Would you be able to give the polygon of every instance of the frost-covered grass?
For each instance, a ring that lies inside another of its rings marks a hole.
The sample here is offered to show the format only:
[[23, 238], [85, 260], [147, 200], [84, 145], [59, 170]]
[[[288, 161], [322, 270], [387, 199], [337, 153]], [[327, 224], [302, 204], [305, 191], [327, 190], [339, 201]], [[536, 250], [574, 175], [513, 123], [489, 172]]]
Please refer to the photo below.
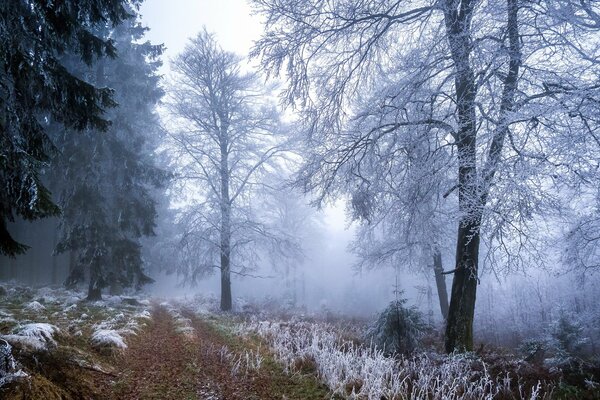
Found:
[[254, 321], [241, 324], [238, 331], [241, 335], [257, 335], [267, 341], [278, 360], [289, 374], [300, 373], [309, 365], [313, 367], [319, 378], [329, 387], [333, 394], [350, 399], [445, 399], [493, 399], [497, 398], [536, 399], [550, 398], [547, 388], [540, 383], [526, 389], [517, 377], [507, 373], [494, 376], [483, 361], [472, 355], [441, 356], [434, 353], [417, 355], [410, 358], [388, 357], [381, 350], [342, 339], [342, 335], [331, 325], [320, 323]]
[[106, 347], [114, 347], [123, 349], [128, 347], [127, 346], [123, 338], [119, 332], [113, 329], [98, 329], [94, 331], [91, 337], [91, 341], [93, 345], [99, 348]]
[[[115, 296], [106, 296], [102, 302], [86, 302], [84, 293], [60, 288], [48, 288], [33, 289], [0, 281], [6, 295], [0, 295], [0, 338], [9, 344], [15, 363], [13, 371], [5, 377], [0, 376], [0, 387], [21, 378], [26, 378], [28, 387], [36, 387], [40, 385], [55, 385], [48, 379], [47, 370], [61, 371], [56, 376], [66, 373], [69, 381], [77, 380], [81, 375], [81, 382], [72, 385], [84, 387], [89, 380], [82, 375], [87, 371], [111, 371], [111, 353], [126, 348], [128, 336], [136, 334], [150, 317], [149, 304], [146, 300]], [[62, 383], [57, 382], [58, 386], [51, 389], [60, 392]]]
[[174, 321], [176, 326], [176, 331], [192, 338], [195, 334], [194, 328], [192, 327], [191, 320], [183, 316], [181, 312], [181, 305], [177, 303], [164, 302], [159, 305], [165, 308]]
[[57, 346], [54, 336], [60, 332], [60, 330], [57, 326], [47, 323], [27, 323], [29, 324], [19, 325], [13, 330], [13, 334], [3, 335], [1, 338], [12, 344], [18, 343], [22, 346], [30, 348], [37, 351], [46, 350]]

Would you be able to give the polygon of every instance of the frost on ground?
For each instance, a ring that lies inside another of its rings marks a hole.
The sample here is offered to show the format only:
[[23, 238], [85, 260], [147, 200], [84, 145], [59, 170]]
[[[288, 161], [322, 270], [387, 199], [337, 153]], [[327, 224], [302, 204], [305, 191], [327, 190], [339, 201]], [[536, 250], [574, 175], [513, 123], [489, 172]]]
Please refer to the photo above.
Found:
[[41, 303], [37, 301], [33, 301], [31, 302], [25, 306], [25, 309], [31, 311], [35, 312], [39, 312], [44, 310], [47, 308], [41, 304]]
[[46, 323], [31, 323], [16, 327], [12, 334], [0, 336], [1, 338], [14, 345], [15, 344], [39, 351], [44, 351], [53, 348], [57, 346], [54, 336], [60, 332], [59, 328], [54, 325]]
[[98, 329], [92, 334], [91, 341], [94, 346], [98, 348], [114, 347], [122, 349], [127, 348], [127, 346], [123, 338], [119, 332], [115, 330], [111, 329]]
[[[0, 386], [10, 389], [14, 385], [20, 386], [20, 382], [14, 382], [17, 378], [30, 377], [24, 385], [52, 384], [47, 380], [46, 371], [56, 365], [60, 370], [70, 371], [71, 380], [83, 371], [111, 371], [111, 366], [107, 364], [103, 358], [107, 349], [114, 349], [118, 350], [126, 348], [127, 336], [135, 334], [149, 320], [148, 302], [139, 298], [125, 297], [126, 301], [121, 301], [115, 296], [109, 296], [105, 301], [87, 302], [84, 294], [73, 290], [47, 287], [36, 289], [22, 287], [9, 283], [1, 283], [6, 294], [0, 306], [0, 364], [7, 360], [14, 360], [16, 367], [4, 368], [0, 365]], [[5, 341], [9, 347], [3, 349], [1, 345]], [[46, 379], [39, 381], [39, 374]], [[88, 383], [79, 382], [83, 387]]]
[[28, 375], [21, 370], [17, 370], [17, 364], [12, 354], [12, 347], [8, 342], [4, 340], [0, 340], [0, 388], [5, 385], [18, 379], [27, 377]]
[[283, 323], [260, 321], [241, 324], [238, 333], [245, 335], [258, 335], [267, 341], [277, 359], [289, 373], [301, 373], [307, 364], [313, 366], [319, 378], [329, 387], [333, 394], [350, 399], [441, 399], [447, 400], [460, 399], [493, 399], [508, 395], [518, 399], [538, 399], [549, 398], [551, 393], [543, 392], [542, 384], [538, 383], [528, 390], [519, 383], [513, 387], [515, 381], [509, 374], [493, 376], [484, 362], [473, 355], [463, 355], [445, 356], [434, 354], [421, 354], [411, 358], [385, 356], [384, 351], [343, 340], [333, 325], [304, 322]]
[[192, 338], [195, 334], [195, 332], [190, 319], [183, 316], [180, 311], [182, 306], [179, 302], [172, 303], [170, 302], [164, 302], [159, 305], [165, 308], [174, 321], [176, 326], [176, 331], [185, 335]]

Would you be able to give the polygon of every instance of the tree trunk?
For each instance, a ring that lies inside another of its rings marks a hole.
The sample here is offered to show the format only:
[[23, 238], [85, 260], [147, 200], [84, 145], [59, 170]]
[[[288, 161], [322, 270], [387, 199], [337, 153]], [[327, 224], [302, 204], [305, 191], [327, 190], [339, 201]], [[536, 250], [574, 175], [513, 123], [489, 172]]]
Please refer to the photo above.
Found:
[[102, 287], [100, 283], [97, 271], [93, 268], [90, 272], [90, 279], [88, 289], [87, 301], [97, 301], [102, 300]]
[[232, 309], [231, 279], [230, 274], [230, 249], [228, 239], [225, 239], [226, 235], [222, 233], [221, 252], [221, 298], [220, 307], [222, 311], [231, 311]]
[[518, 0], [507, 0], [507, 28], [509, 43], [509, 57], [508, 72], [503, 81], [499, 122], [493, 134], [486, 161], [480, 177], [477, 173], [476, 146], [476, 125], [475, 102], [476, 88], [474, 76], [469, 60], [471, 45], [470, 21], [474, 5], [468, 0], [460, 1], [460, 9], [456, 9], [458, 1], [446, 0], [445, 20], [449, 43], [456, 71], [455, 83], [459, 125], [459, 133], [456, 141], [459, 161], [459, 208], [463, 216], [459, 224], [457, 243], [456, 262], [446, 333], [446, 351], [471, 351], [473, 347], [473, 321], [476, 295], [481, 221], [483, 213], [498, 165], [506, 136], [509, 130], [509, 116], [514, 107], [514, 98], [517, 88], [521, 57], [520, 38], [518, 20]]
[[476, 152], [477, 146], [477, 133], [475, 105], [476, 93], [475, 77], [470, 62], [471, 46], [471, 20], [474, 6], [470, 0], [459, 1], [447, 0], [445, 10], [445, 25], [455, 70], [455, 88], [459, 129], [456, 138], [456, 144], [458, 156], [459, 209], [462, 215], [459, 225], [457, 239], [456, 262], [446, 329], [445, 347], [447, 352], [460, 351], [471, 351], [473, 347], [473, 321], [477, 282], [479, 246], [479, 238], [481, 207], [479, 193]]
[[447, 290], [445, 278], [443, 271], [441, 252], [437, 248], [433, 255], [433, 267], [436, 281], [436, 285], [439, 299], [440, 309], [442, 315], [445, 321], [448, 317], [448, 311], [449, 307]]
[[221, 181], [221, 212], [220, 253], [221, 275], [221, 298], [220, 307], [222, 311], [232, 311], [231, 276], [230, 266], [231, 248], [231, 203], [229, 189], [228, 143], [227, 136], [227, 127], [223, 126], [221, 133], [221, 141], [220, 145], [221, 155], [220, 175]]
[[473, 351], [473, 323], [476, 297], [479, 248], [480, 236], [479, 232], [480, 222], [477, 220], [472, 222], [465, 222], [460, 224], [458, 232], [458, 240], [456, 254], [456, 269], [455, 269], [446, 329], [445, 347], [447, 352], [460, 351]]

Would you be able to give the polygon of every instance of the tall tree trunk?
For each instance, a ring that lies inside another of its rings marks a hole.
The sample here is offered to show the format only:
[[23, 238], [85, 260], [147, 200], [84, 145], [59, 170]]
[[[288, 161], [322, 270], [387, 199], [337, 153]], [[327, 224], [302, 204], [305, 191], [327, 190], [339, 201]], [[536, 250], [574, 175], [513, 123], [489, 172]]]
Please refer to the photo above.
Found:
[[220, 307], [222, 311], [228, 311], [232, 310], [231, 275], [230, 267], [231, 247], [231, 203], [229, 191], [229, 177], [228, 154], [227, 127], [223, 127], [221, 134], [221, 163], [220, 167], [221, 189], [221, 217], [220, 248], [221, 278], [221, 298]]
[[479, 232], [480, 226], [480, 220], [461, 222], [458, 231], [458, 238], [456, 254], [456, 267], [452, 286], [451, 297], [447, 321], [445, 344], [447, 352], [460, 351], [473, 351], [473, 325], [476, 295], [480, 236]]
[[94, 260], [90, 268], [90, 272], [88, 288], [87, 301], [97, 301], [102, 299], [102, 286], [103, 286], [101, 281], [99, 268], [100, 268], [98, 261]]
[[436, 285], [439, 299], [440, 309], [442, 315], [445, 321], [447, 320], [449, 307], [447, 290], [445, 278], [443, 271], [441, 252], [436, 248], [433, 255], [433, 267], [436, 281]]
[[474, 4], [468, 0], [446, 0], [445, 25], [455, 70], [455, 88], [459, 128], [456, 139], [456, 145], [458, 154], [459, 208], [462, 215], [458, 227], [455, 271], [446, 328], [445, 348], [447, 352], [457, 351], [471, 351], [473, 347], [473, 319], [476, 294], [479, 247], [480, 213], [478, 198], [476, 147], [477, 149], [475, 101], [476, 95], [475, 76], [470, 63], [471, 45], [471, 22]]
[[478, 276], [478, 266], [481, 222], [483, 213], [498, 165], [505, 139], [509, 129], [509, 116], [513, 108], [521, 60], [520, 41], [518, 25], [518, 0], [507, 0], [507, 28], [509, 43], [509, 58], [508, 71], [503, 81], [499, 122], [493, 134], [486, 161], [480, 177], [477, 172], [476, 145], [476, 121], [475, 104], [476, 88], [474, 75], [470, 63], [471, 39], [470, 24], [474, 5], [471, 1], [446, 0], [445, 21], [448, 38], [456, 72], [455, 82], [459, 127], [459, 131], [456, 140], [459, 164], [459, 206], [462, 216], [459, 222], [457, 239], [456, 262], [446, 332], [445, 351], [471, 351], [473, 347], [473, 324]]

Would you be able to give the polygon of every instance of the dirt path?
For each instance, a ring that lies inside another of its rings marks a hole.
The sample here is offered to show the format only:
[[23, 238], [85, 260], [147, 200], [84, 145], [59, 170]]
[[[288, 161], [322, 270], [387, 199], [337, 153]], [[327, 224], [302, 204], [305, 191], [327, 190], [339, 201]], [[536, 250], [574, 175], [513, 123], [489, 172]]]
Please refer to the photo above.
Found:
[[329, 398], [327, 390], [312, 377], [302, 376], [287, 376], [281, 369], [267, 354], [262, 358], [260, 369], [248, 368], [246, 364], [237, 362], [250, 350], [256, 354], [256, 348], [249, 343], [243, 344], [239, 340], [217, 330], [213, 325], [202, 320], [190, 312], [183, 312], [184, 316], [190, 319], [194, 331], [192, 335], [180, 333], [171, 315], [162, 306], [155, 306], [152, 313], [152, 320], [147, 327], [136, 336], [129, 337], [127, 350], [116, 358], [116, 364], [121, 372], [116, 380], [107, 384], [101, 398], [125, 400], [136, 399], [162, 399], [246, 400], [259, 399], [271, 400], [290, 399], [322, 399]]
[[152, 316], [149, 326], [137, 335], [128, 337], [128, 348], [121, 356], [117, 357], [116, 365], [120, 370], [124, 371], [112, 388], [108, 388], [105, 394], [106, 398], [127, 399], [199, 399], [196, 379], [198, 367], [195, 363], [196, 356], [194, 346], [183, 335], [176, 333], [173, 319], [164, 308], [158, 306], [153, 309]]

